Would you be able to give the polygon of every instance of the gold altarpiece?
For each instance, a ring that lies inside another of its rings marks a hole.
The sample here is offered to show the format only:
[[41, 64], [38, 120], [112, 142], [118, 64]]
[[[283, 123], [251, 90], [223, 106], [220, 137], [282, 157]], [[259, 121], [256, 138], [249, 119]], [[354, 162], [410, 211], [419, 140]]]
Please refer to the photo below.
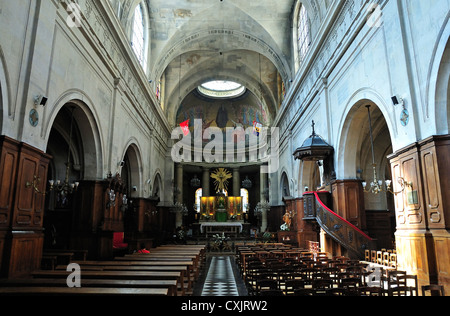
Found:
[[238, 222], [243, 221], [243, 208], [242, 197], [229, 197], [221, 195], [220, 196], [204, 197], [201, 198], [200, 213], [200, 222], [209, 221], [213, 221], [222, 222], [233, 221]]

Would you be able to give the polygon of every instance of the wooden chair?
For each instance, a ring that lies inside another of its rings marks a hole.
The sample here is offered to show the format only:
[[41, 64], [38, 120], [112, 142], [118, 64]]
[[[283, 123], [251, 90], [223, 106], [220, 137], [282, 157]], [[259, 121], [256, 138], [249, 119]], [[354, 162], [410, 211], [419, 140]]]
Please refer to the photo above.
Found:
[[398, 276], [398, 283], [403, 285], [407, 287], [411, 296], [418, 296], [418, 283], [417, 276], [415, 275], [411, 275], [405, 274], [407, 275], [402, 275]]
[[306, 289], [302, 288], [304, 289], [296, 289], [294, 292], [294, 296], [314, 296], [315, 292], [313, 289]]
[[371, 257], [370, 250], [366, 249], [365, 252], [365, 261], [369, 262], [371, 261]]
[[280, 290], [264, 290], [259, 293], [259, 296], [267, 296], [271, 297], [280, 296], [284, 296], [284, 293]]
[[279, 290], [278, 286], [278, 282], [275, 280], [263, 279], [261, 280], [257, 280], [256, 283], [256, 293], [259, 295], [263, 291], [275, 290]]
[[376, 250], [371, 250], [371, 261], [372, 263], [376, 263], [377, 261], [377, 254]]
[[317, 291], [318, 290], [329, 289], [333, 288], [334, 284], [332, 280], [330, 279], [317, 279], [313, 281], [312, 288]]
[[390, 264], [390, 258], [389, 260], [390, 255], [389, 252], [383, 252], [383, 261], [382, 261], [384, 266], [389, 266]]
[[414, 293], [411, 287], [405, 286], [399, 286], [397, 287], [396, 287], [389, 289], [388, 294], [390, 296], [416, 296], [418, 295], [414, 295]]
[[361, 285], [361, 281], [359, 278], [351, 277], [344, 277], [346, 278], [341, 278], [339, 287], [348, 290], [357, 291], [357, 290]]
[[358, 289], [359, 291], [360, 296], [383, 296], [384, 291], [383, 290], [381, 287], [362, 287]]
[[426, 296], [426, 292], [430, 292], [430, 296], [445, 296], [445, 291], [443, 286], [441, 285], [437, 285], [431, 284], [433, 285], [428, 285], [422, 286], [422, 296]]
[[389, 258], [389, 266], [395, 268], [396, 270], [397, 266], [397, 257], [396, 253], [390, 253]]
[[382, 265], [383, 263], [383, 252], [381, 251], [377, 251], [376, 254], [376, 263]]
[[285, 295], [294, 295], [295, 290], [302, 289], [304, 289], [305, 284], [302, 280], [298, 280], [294, 279], [295, 280], [288, 280], [285, 282], [284, 291]]

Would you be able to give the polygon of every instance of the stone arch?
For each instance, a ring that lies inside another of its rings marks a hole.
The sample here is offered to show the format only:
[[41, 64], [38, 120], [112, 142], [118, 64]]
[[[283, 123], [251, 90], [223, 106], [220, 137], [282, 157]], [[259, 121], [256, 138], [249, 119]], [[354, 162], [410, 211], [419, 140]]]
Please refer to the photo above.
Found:
[[450, 97], [450, 33], [450, 25], [447, 20], [444, 28], [443, 28], [433, 53], [433, 59], [430, 65], [427, 84], [428, 96], [428, 103], [424, 110], [425, 110], [424, 115], [433, 119], [436, 125], [436, 134], [448, 134], [450, 131], [450, 107], [449, 103]]
[[[391, 143], [394, 145], [396, 126], [395, 120], [391, 120], [387, 110], [387, 106], [382, 98], [375, 92], [369, 89], [361, 89], [354, 94], [347, 104], [340, 121], [338, 131], [340, 131], [335, 142], [335, 157], [336, 173], [337, 179], [354, 179], [358, 178], [356, 165], [361, 162], [356, 160], [362, 147], [362, 143], [369, 137], [369, 131], [367, 110], [365, 106], [372, 105], [372, 111], [376, 109], [377, 118], [387, 126]], [[365, 146], [367, 151], [369, 146]]]
[[[175, 123], [178, 110], [181, 103], [179, 100], [183, 100], [194, 90], [200, 85], [210, 79], [213, 80], [230, 80], [242, 84], [252, 93], [258, 98], [265, 110], [269, 115], [269, 122], [276, 116], [277, 107], [276, 96], [273, 94], [268, 86], [262, 83], [262, 87], [263, 91], [262, 96], [259, 95], [260, 83], [257, 79], [261, 75], [248, 70], [245, 75], [239, 74], [232, 70], [233, 69], [221, 71], [218, 75], [214, 62], [211, 62], [208, 58], [205, 61], [198, 64], [181, 78], [177, 84], [168, 95], [166, 105], [167, 116], [170, 123]], [[240, 64], [241, 67], [245, 68], [245, 64]], [[255, 53], [255, 58], [259, 55]]]
[[98, 123], [100, 120], [93, 110], [92, 103], [89, 98], [79, 91], [68, 91], [60, 97], [52, 108], [51, 113], [49, 113], [48, 118], [43, 124], [44, 126], [43, 130], [44, 136], [47, 141], [47, 148], [51, 132], [54, 124], [63, 107], [72, 106], [75, 108], [74, 115], [74, 120], [78, 128], [79, 132], [80, 141], [82, 148], [80, 159], [82, 162], [82, 179], [87, 180], [93, 180], [102, 179], [106, 176], [103, 169], [104, 153], [100, 131], [101, 129]]
[[152, 197], [156, 197], [156, 196], [160, 198], [162, 197], [161, 193], [163, 189], [163, 183], [160, 171], [158, 170], [155, 175], [154, 177], [152, 191]]
[[291, 196], [291, 191], [290, 187], [289, 178], [286, 171], [283, 171], [281, 175], [280, 181], [281, 197], [284, 197]]
[[142, 196], [145, 189], [143, 185], [142, 178], [142, 160], [141, 151], [135, 139], [131, 139], [125, 148], [127, 148], [123, 155], [123, 165], [121, 171], [121, 176], [123, 181], [127, 186], [129, 197], [135, 197]]
[[[352, 106], [346, 117], [341, 129], [341, 136], [337, 148], [337, 162], [338, 180], [356, 180], [367, 182], [367, 189], [375, 177], [375, 171], [377, 180], [392, 180], [390, 169], [390, 165], [387, 156], [393, 153], [393, 145], [388, 122], [378, 105], [371, 100], [367, 99], [361, 99]], [[366, 210], [382, 210], [393, 209], [393, 200], [386, 194], [365, 194], [364, 201]], [[368, 112], [367, 106], [370, 106], [373, 133], [374, 155], [372, 153]]]
[[301, 197], [305, 192], [312, 191], [316, 191], [321, 185], [320, 180], [320, 171], [317, 162], [313, 161], [301, 161], [299, 169], [299, 178], [298, 193]]
[[4, 124], [4, 120], [9, 117], [12, 113], [11, 104], [10, 106], [9, 98], [10, 92], [9, 94], [8, 73], [4, 57], [1, 47], [0, 48], [0, 134], [4, 134], [3, 128]]

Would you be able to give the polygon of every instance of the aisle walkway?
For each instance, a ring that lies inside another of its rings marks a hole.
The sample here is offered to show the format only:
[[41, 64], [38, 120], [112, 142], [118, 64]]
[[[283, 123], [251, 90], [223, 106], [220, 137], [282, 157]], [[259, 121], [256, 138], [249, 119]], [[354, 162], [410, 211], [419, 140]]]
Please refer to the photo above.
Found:
[[243, 296], [247, 294], [242, 289], [242, 280], [238, 279], [239, 275], [233, 268], [234, 261], [232, 257], [228, 256], [215, 256], [209, 259], [211, 260], [209, 266], [200, 296]]

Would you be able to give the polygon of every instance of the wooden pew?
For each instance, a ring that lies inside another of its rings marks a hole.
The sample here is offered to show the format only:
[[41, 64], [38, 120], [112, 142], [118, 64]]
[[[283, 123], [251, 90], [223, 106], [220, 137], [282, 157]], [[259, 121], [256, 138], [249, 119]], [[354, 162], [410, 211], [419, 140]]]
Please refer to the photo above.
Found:
[[[191, 290], [194, 277], [193, 261], [182, 261], [178, 260], [172, 261], [171, 260], [167, 261], [157, 260], [159, 261], [140, 260], [136, 261], [122, 260], [113, 260], [111, 261], [75, 261], [71, 262], [77, 264], [84, 269], [95, 269], [104, 266], [118, 266], [151, 267], [147, 270], [151, 270], [152, 266], [156, 268], [153, 270], [163, 270], [170, 271], [172, 267], [178, 267], [173, 270], [179, 270], [180, 268], [184, 271], [184, 276], [186, 276], [186, 280], [188, 281], [187, 290]], [[140, 270], [136, 268], [135, 270]]]
[[[189, 273], [187, 265], [176, 265], [178, 266], [170, 265], [140, 265], [116, 264], [112, 265], [96, 264], [95, 265], [85, 264], [83, 262], [79, 262], [82, 271], [81, 273], [83, 277], [84, 271], [162, 271], [179, 272], [181, 273], [180, 280], [181, 285], [184, 286], [184, 281], [186, 276], [188, 281], [188, 285], [187, 290], [190, 290], [192, 286], [188, 273]], [[56, 266], [56, 270], [66, 270], [68, 266], [62, 265]]]
[[65, 262], [69, 262], [72, 260], [75, 253], [71, 251], [53, 251], [49, 250], [45, 251], [44, 249], [43, 254], [43, 256], [55, 256], [59, 259], [60, 258], [66, 258]]
[[[181, 287], [183, 296], [185, 293], [185, 289], [181, 280], [181, 272], [159, 271], [82, 271], [81, 278], [84, 279], [102, 279], [125, 280], [176, 280]], [[60, 270], [48, 271], [50, 270], [42, 270], [31, 273], [34, 278], [66, 278], [72, 273], [66, 271]]]
[[168, 262], [178, 262], [178, 265], [184, 265], [184, 262], [188, 262], [192, 263], [191, 268], [192, 266], [192, 271], [195, 275], [195, 278], [197, 278], [199, 274], [199, 267], [195, 262], [192, 257], [186, 256], [157, 256], [139, 255], [134, 256], [122, 257], [117, 257], [113, 260], [118, 261], [132, 261], [137, 262], [135, 261], [146, 262], [157, 262], [157, 265], [167, 265]]
[[[123, 280], [101, 279], [87, 279], [81, 278], [81, 287], [113, 288], [168, 288], [168, 296], [177, 296], [177, 280]], [[63, 278], [33, 278], [29, 279], [0, 279], [0, 287], [63, 287], [67, 287], [67, 280]]]
[[65, 254], [72, 254], [72, 255], [71, 259], [82, 260], [87, 260], [87, 258], [88, 250], [66, 249], [68, 250], [60, 249], [44, 249], [43, 253], [49, 253], [60, 254], [58, 253]]
[[27, 287], [22, 286], [20, 287], [8, 287], [0, 288], [0, 296], [35, 295], [41, 296], [44, 295], [71, 296], [93, 296], [97, 295], [102, 296], [121, 296], [121, 297], [130, 295], [133, 296], [168, 296], [168, 289], [162, 288], [104, 288], [84, 287], [80, 288], [58, 287], [34, 287], [36, 286]]

